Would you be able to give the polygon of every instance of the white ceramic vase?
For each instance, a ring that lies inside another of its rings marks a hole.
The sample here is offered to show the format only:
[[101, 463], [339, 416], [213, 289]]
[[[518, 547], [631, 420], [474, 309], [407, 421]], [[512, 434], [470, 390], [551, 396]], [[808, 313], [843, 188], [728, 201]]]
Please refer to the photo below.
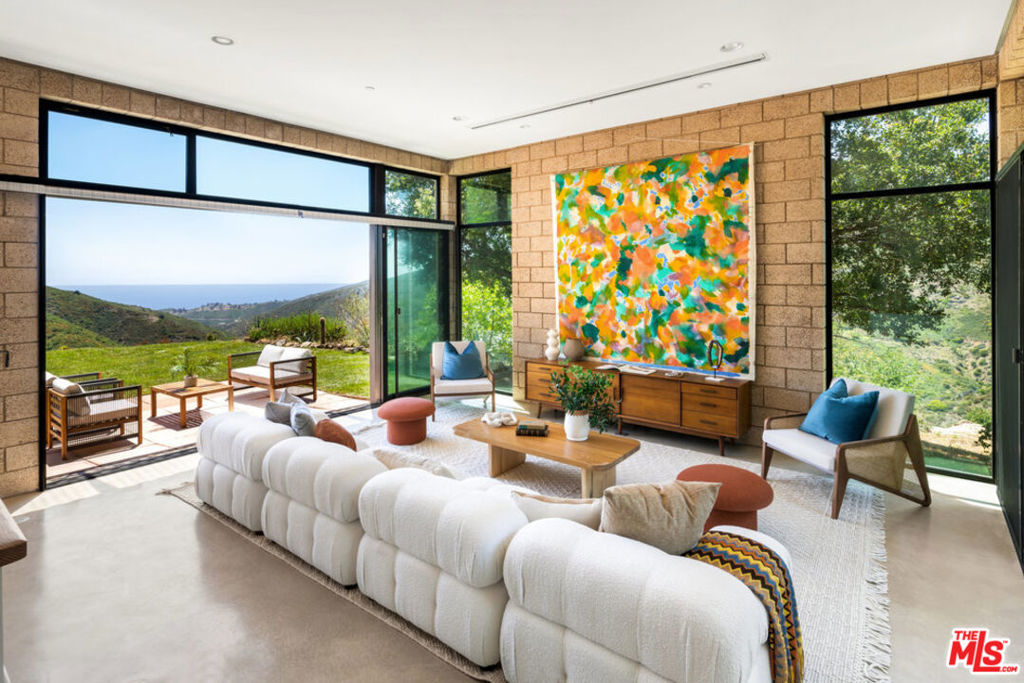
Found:
[[585, 413], [574, 414], [566, 412], [564, 420], [564, 428], [566, 439], [570, 441], [584, 441], [588, 439], [590, 429], [589, 414]]

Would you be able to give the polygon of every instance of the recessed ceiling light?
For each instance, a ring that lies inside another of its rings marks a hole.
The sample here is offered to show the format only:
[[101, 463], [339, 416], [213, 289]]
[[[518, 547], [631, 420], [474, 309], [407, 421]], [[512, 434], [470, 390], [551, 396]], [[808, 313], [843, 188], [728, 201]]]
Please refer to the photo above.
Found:
[[373, 86], [368, 85], [364, 87], [365, 91], [370, 92], [372, 92], [371, 93], [375, 91], [375, 87]]
[[234, 44], [234, 40], [229, 37], [217, 35], [211, 37], [212, 42], [222, 46], [230, 46]]
[[525, 129], [530, 127], [530, 124], [522, 124], [519, 126], [521, 129]]
[[452, 117], [452, 120], [458, 122], [465, 121], [466, 117], [461, 115], [457, 115]]
[[739, 49], [743, 47], [745, 43], [734, 41], [723, 44], [719, 49], [723, 52], [731, 52]]
[[702, 89], [707, 89], [712, 87], [712, 83], [710, 82], [703, 82], [699, 84], [698, 84], [697, 88]]

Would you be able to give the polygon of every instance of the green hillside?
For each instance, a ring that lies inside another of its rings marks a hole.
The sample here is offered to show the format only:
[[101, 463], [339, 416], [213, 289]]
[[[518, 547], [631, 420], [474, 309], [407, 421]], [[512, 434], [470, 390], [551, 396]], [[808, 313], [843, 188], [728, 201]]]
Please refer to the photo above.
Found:
[[[109, 302], [83, 294], [51, 287], [46, 287], [47, 348], [58, 348], [62, 346], [98, 346], [97, 341], [118, 345], [131, 345], [204, 340], [221, 337], [218, 332], [203, 324], [161, 311]], [[59, 341], [55, 335], [56, 330], [66, 333], [63, 341]]]
[[191, 309], [170, 309], [166, 312], [201, 323], [219, 330], [230, 336], [244, 336], [248, 331], [254, 319], [265, 316], [268, 312], [285, 303], [285, 301], [272, 301], [253, 304], [210, 304]]
[[317, 293], [289, 301], [269, 310], [260, 313], [260, 317], [281, 318], [309, 312], [330, 318], [339, 318], [346, 319], [346, 311], [343, 307], [344, 302], [350, 295], [368, 296], [368, 282], [364, 281]]
[[63, 348], [74, 348], [116, 346], [115, 342], [86, 328], [48, 313], [46, 317], [46, 351]]

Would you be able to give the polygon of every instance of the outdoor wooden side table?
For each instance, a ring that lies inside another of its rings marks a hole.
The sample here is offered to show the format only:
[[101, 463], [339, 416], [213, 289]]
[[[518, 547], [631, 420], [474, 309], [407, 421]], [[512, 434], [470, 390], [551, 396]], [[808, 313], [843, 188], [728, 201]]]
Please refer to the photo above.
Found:
[[228, 407], [231, 412], [234, 407], [234, 387], [228, 383], [199, 378], [195, 387], [184, 388], [184, 381], [152, 386], [150, 394], [151, 408], [151, 418], [155, 418], [157, 410], [157, 393], [178, 398], [180, 406], [180, 428], [185, 429], [187, 425], [187, 414], [186, 401], [190, 398], [197, 398], [197, 408], [201, 409], [203, 404], [203, 396], [210, 394], [224, 391], [228, 391]]

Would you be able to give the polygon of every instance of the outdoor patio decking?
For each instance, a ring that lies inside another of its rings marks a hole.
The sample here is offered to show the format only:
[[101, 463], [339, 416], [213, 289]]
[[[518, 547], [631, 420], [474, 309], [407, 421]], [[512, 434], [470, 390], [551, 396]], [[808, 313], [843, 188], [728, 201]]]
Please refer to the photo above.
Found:
[[[139, 445], [135, 438], [71, 448], [67, 460], [62, 460], [59, 446], [46, 450], [47, 479], [83, 471], [99, 466], [116, 464], [155, 456], [195, 444], [200, 425], [211, 416], [228, 411], [228, 395], [225, 391], [204, 396], [202, 408], [198, 408], [194, 399], [189, 401], [185, 429], [180, 426], [179, 401], [171, 396], [157, 395], [157, 417], [151, 417], [150, 395], [147, 390], [142, 398], [143, 428], [143, 443]], [[234, 411], [262, 415], [267, 401], [267, 390], [260, 388], [237, 387], [234, 396]], [[320, 390], [316, 401], [309, 405], [313, 408], [329, 412], [368, 406], [368, 400], [337, 395]], [[301, 388], [293, 393], [303, 395]]]

